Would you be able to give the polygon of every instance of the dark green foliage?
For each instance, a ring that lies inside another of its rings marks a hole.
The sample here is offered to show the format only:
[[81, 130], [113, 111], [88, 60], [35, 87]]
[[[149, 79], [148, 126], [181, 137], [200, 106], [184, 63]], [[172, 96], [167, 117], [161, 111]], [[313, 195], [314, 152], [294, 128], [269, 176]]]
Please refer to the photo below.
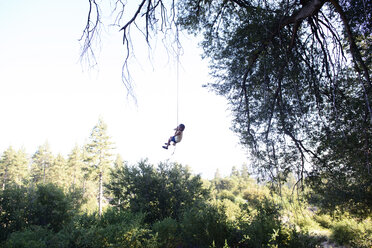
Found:
[[290, 240], [285, 243], [288, 244], [283, 246], [279, 245], [279, 247], [301, 248], [316, 248], [320, 247], [320, 243], [321, 243], [327, 240], [325, 237], [317, 236], [313, 236], [300, 233], [293, 229], [287, 229], [287, 230], [290, 235]]
[[133, 212], [141, 212], [146, 213], [146, 222], [151, 223], [168, 217], [176, 219], [180, 218], [182, 212], [199, 200], [206, 200], [208, 193], [202, 186], [202, 182], [199, 176], [192, 176], [188, 170], [180, 165], [176, 164], [169, 164], [163, 163], [156, 169], [146, 161], [142, 161], [136, 166], [131, 167], [127, 166], [119, 167], [112, 171], [113, 182], [107, 186], [114, 196], [113, 200], [117, 205], [120, 201], [120, 208], [128, 208]]
[[119, 211], [116, 209], [108, 209], [100, 218], [95, 215], [83, 215], [78, 217], [75, 221], [75, 226], [72, 234], [71, 245], [74, 247], [89, 247], [93, 248], [95, 247], [99, 248], [104, 247], [129, 247], [133, 248], [138, 247], [156, 247], [157, 242], [155, 237], [148, 228], [147, 229], [143, 222], [144, 215], [140, 214], [134, 214], [124, 211]]
[[32, 226], [22, 231], [19, 231], [12, 233], [5, 243], [4, 248], [23, 248], [27, 247], [28, 248], [62, 248], [69, 247], [69, 234], [61, 232], [55, 233], [51, 230], [45, 227], [37, 226]]
[[219, 211], [217, 207], [212, 205], [206, 204], [200, 204], [191, 208], [185, 212], [182, 219], [180, 224], [181, 226], [183, 243], [184, 243], [186, 247], [210, 247], [214, 243], [218, 247], [223, 247], [226, 239], [230, 238], [230, 230], [225, 213]]
[[154, 223], [152, 230], [157, 234], [160, 246], [166, 248], [168, 248], [179, 247], [181, 243], [181, 237], [179, 223], [175, 220], [171, 218], [166, 218], [161, 221]]
[[34, 225], [47, 226], [56, 231], [61, 230], [65, 224], [69, 222], [72, 216], [73, 212], [71, 201], [65, 195], [61, 189], [51, 184], [45, 185], [38, 185], [34, 195], [31, 196], [31, 206], [31, 221]]
[[99, 248], [110, 247], [126, 247], [130, 248], [153, 247], [159, 247], [155, 236], [143, 223], [143, 215], [139, 214], [134, 214], [127, 212], [110, 209], [100, 218], [96, 215], [86, 215], [76, 216], [72, 222], [65, 224], [62, 230], [56, 232], [46, 227], [38, 226], [31, 226], [21, 231], [13, 232], [9, 237], [4, 244], [5, 247], [38, 247], [42, 248], [47, 247], [58, 247], [62, 248], [73, 247]]
[[1, 233], [0, 240], [4, 241], [10, 234], [16, 231], [21, 231], [32, 225], [37, 225], [51, 229], [56, 232], [62, 229], [65, 224], [68, 224], [73, 214], [71, 200], [65, 196], [62, 190], [53, 185], [49, 184], [47, 185], [38, 185], [35, 190], [23, 188], [10, 188], [1, 192], [0, 199], [0, 227]]
[[[244, 221], [240, 222], [240, 229], [242, 230], [241, 234], [243, 235], [242, 240], [242, 245], [248, 247], [263, 247], [271, 242], [275, 244], [284, 244], [280, 240], [284, 241], [284, 240], [288, 239], [288, 235], [282, 231], [282, 226], [279, 219], [280, 215], [278, 207], [272, 202], [268, 199], [263, 199], [263, 201], [256, 202], [254, 209], [258, 213], [254, 214], [249, 210], [248, 205], [245, 206], [243, 215], [248, 217], [244, 219], [251, 219], [245, 223]], [[273, 236], [275, 238], [273, 241]]]
[[30, 217], [30, 204], [27, 189], [23, 187], [17, 188], [7, 187], [4, 191], [0, 191], [0, 242], [6, 240], [8, 236], [12, 233], [16, 231], [21, 230], [28, 226], [28, 220]]

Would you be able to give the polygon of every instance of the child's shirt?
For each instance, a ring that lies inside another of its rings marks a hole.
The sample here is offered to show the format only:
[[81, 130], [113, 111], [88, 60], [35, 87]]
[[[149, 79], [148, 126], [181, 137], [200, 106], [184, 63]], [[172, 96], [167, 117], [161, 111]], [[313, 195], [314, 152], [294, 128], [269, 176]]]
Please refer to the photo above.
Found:
[[178, 130], [177, 132], [176, 130], [175, 139], [176, 143], [179, 143], [182, 139], [183, 135], [183, 131]]

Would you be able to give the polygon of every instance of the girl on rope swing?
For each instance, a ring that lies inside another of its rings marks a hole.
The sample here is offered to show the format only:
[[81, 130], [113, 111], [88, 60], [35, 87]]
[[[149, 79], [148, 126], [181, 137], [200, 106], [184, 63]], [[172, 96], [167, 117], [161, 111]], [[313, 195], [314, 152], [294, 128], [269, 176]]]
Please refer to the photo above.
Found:
[[181, 124], [177, 126], [178, 127], [173, 130], [175, 130], [175, 134], [169, 138], [168, 142], [163, 146], [161, 146], [165, 149], [169, 149], [168, 148], [172, 141], [174, 146], [181, 141], [183, 136], [183, 132], [185, 128], [185, 125], [183, 124]]

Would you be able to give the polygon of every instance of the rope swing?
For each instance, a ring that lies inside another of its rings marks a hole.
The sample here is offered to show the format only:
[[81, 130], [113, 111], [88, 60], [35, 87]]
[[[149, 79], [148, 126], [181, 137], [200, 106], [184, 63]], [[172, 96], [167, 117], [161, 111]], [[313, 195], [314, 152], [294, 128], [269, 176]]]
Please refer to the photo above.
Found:
[[[168, 150], [169, 146], [172, 142], [174, 146], [181, 141], [183, 136], [183, 132], [185, 128], [185, 125], [179, 123], [179, 119], [180, 97], [179, 90], [180, 86], [179, 79], [179, 60], [180, 50], [181, 48], [179, 42], [178, 35], [178, 31], [177, 29], [176, 39], [177, 37], [176, 44], [177, 42], [176, 59], [176, 122], [177, 126], [175, 130], [175, 134], [169, 138], [168, 142], [163, 146], [161, 147]], [[175, 146], [172, 155], [175, 153], [175, 149], [176, 147]]]
[[177, 127], [179, 124], [179, 51], [180, 49], [178, 43], [177, 46], [176, 63], [176, 99], [177, 97], [176, 102], [176, 121]]

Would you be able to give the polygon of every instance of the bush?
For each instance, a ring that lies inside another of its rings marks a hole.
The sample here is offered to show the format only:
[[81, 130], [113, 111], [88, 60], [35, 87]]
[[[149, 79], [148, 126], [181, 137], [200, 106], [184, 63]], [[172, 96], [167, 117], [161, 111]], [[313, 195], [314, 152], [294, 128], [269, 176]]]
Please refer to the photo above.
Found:
[[281, 215], [279, 206], [268, 198], [264, 198], [263, 200], [255, 202], [256, 206], [252, 212], [250, 204], [243, 205], [242, 214], [238, 222], [238, 228], [239, 232], [236, 233], [237, 237], [235, 239], [238, 243], [239, 247], [250, 247], [254, 248], [269, 247], [284, 247], [288, 248], [313, 247], [315, 248], [320, 242], [319, 238], [310, 237], [309, 235], [299, 233], [292, 227], [281, 223], [280, 218]]
[[158, 238], [159, 242], [161, 245], [161, 247], [168, 247], [170, 248], [179, 246], [181, 241], [180, 239], [179, 228], [177, 221], [171, 218], [167, 218], [154, 224], [152, 230], [158, 234]]
[[354, 219], [345, 219], [336, 223], [331, 227], [332, 233], [331, 238], [336, 242], [341, 245], [349, 245], [353, 247], [368, 248], [372, 247], [372, 224], [370, 220], [366, 220], [363, 222], [358, 222]]
[[288, 245], [284, 246], [280, 246], [278, 247], [298, 248], [316, 248], [320, 247], [320, 243], [327, 240], [325, 239], [327, 238], [320, 236], [311, 236], [306, 234], [300, 233], [293, 229], [292, 228], [290, 235], [290, 239]]
[[143, 222], [144, 218], [144, 214], [135, 214], [125, 211], [121, 211], [111, 208], [110, 208], [100, 217], [93, 215], [83, 215], [76, 219], [75, 227], [72, 231], [73, 233], [70, 244], [70, 247], [86, 247], [93, 248], [116, 247], [126, 247], [130, 248], [149, 247], [160, 247], [157, 243], [157, 237], [153, 235], [151, 230], [147, 228]]
[[[276, 237], [273, 240], [273, 236], [277, 231], [277, 234], [280, 234], [281, 224], [279, 220], [279, 210], [277, 206], [272, 202], [265, 198], [262, 202], [256, 202], [257, 206], [257, 213], [249, 217], [247, 222], [240, 222], [240, 228], [242, 231], [243, 237], [240, 241], [244, 247], [267, 247], [271, 243], [275, 243], [280, 239], [285, 239], [282, 237]], [[250, 215], [250, 212], [248, 206], [245, 206], [246, 215]]]
[[63, 225], [64, 225], [70, 221], [73, 214], [72, 207], [72, 203], [68, 197], [64, 194], [63, 190], [52, 184], [45, 185], [38, 185], [35, 194], [35, 203], [30, 202], [31, 212], [32, 219], [29, 221], [35, 225], [46, 226], [51, 228], [56, 232], [62, 229]]
[[191, 208], [185, 212], [180, 224], [181, 224], [182, 236], [183, 244], [187, 247], [207, 247], [211, 246], [214, 242], [216, 247], [223, 247], [225, 244], [225, 240], [230, 237], [229, 226], [227, 222], [225, 214], [220, 212], [217, 207], [207, 204], [202, 204]]
[[219, 193], [218, 198], [222, 200], [227, 199], [233, 202], [235, 201], [235, 196], [232, 192], [225, 190], [223, 190]]
[[55, 233], [51, 230], [45, 227], [37, 226], [33, 226], [21, 231], [12, 233], [5, 243], [5, 248], [25, 248], [23, 247], [32, 248], [61, 248], [68, 247], [68, 237], [66, 238], [63, 233]]
[[24, 229], [28, 226], [29, 205], [26, 188], [20, 187], [22, 188], [8, 188], [3, 191], [0, 191], [0, 242], [5, 241], [12, 232], [20, 231]]
[[241, 210], [240, 205], [227, 199], [225, 199], [223, 200], [218, 202], [217, 205], [219, 207], [219, 211], [224, 213], [224, 216], [225, 214], [227, 220], [231, 222], [235, 222], [237, 220], [241, 213]]
[[330, 228], [332, 224], [332, 220], [333, 221], [331, 216], [326, 214], [322, 214], [320, 215], [315, 215], [314, 218], [322, 227], [326, 228]]
[[72, 204], [71, 199], [63, 193], [63, 190], [51, 184], [45, 185], [38, 185], [35, 191], [24, 188], [9, 188], [0, 193], [0, 241], [5, 241], [11, 233], [17, 232], [21, 233], [24, 230], [32, 225], [41, 226], [52, 229], [57, 232], [70, 222], [73, 215]]
[[312, 217], [305, 213], [296, 215], [295, 223], [300, 227], [302, 233], [310, 233], [316, 230], [319, 230], [320, 228], [319, 223], [315, 221]]
[[158, 248], [162, 247], [157, 242], [157, 237], [152, 234], [151, 230], [143, 228], [136, 228], [130, 230], [126, 232], [116, 245], [112, 247], [139, 248]]

